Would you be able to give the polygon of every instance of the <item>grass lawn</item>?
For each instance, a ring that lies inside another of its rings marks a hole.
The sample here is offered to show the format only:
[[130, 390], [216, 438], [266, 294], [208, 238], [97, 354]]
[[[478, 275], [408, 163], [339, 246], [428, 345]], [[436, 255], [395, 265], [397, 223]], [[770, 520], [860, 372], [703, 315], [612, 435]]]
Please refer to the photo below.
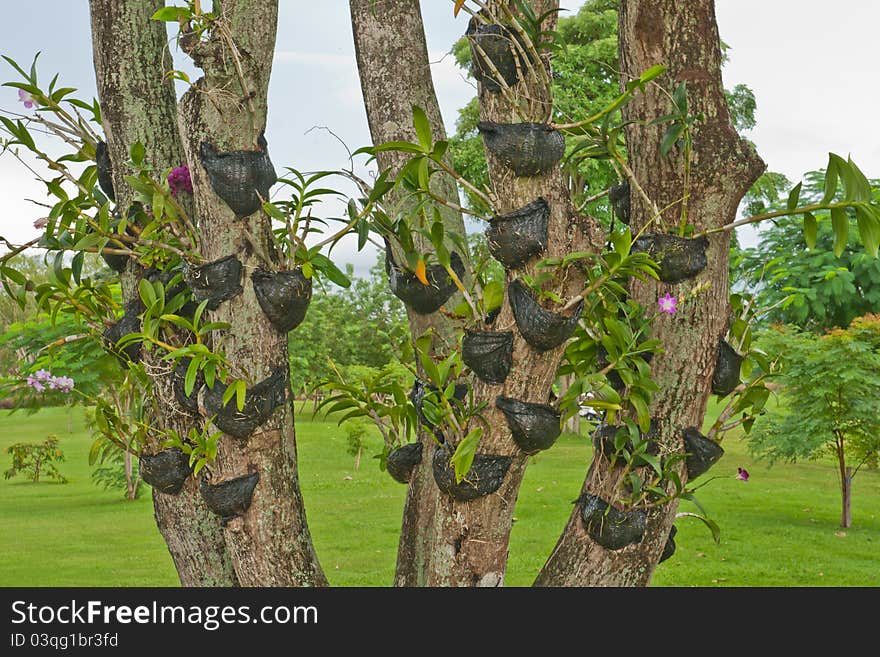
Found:
[[[727, 439], [724, 458], [704, 477], [721, 476], [697, 493], [701, 503], [722, 528], [721, 545], [716, 545], [701, 522], [684, 517], [677, 522], [676, 555], [658, 567], [651, 585], [664, 587], [711, 586], [879, 586], [878, 554], [880, 547], [880, 472], [862, 470], [854, 480], [853, 527], [844, 532], [839, 528], [840, 500], [834, 465], [829, 461], [779, 464], [770, 469], [749, 459], [743, 441]], [[149, 489], [135, 502], [125, 502], [120, 491], [105, 491], [91, 482], [87, 457], [90, 441], [76, 409], [70, 434], [66, 409], [46, 409], [33, 416], [0, 411], [0, 471], [12, 461], [5, 448], [16, 441], [42, 441], [49, 432], [57, 434], [67, 459], [60, 468], [71, 483], [29, 483], [20, 477], [0, 482], [0, 586], [174, 586], [178, 584], [167, 550], [154, 524]], [[387, 586], [392, 580], [405, 488], [380, 471], [371, 456], [378, 448], [378, 438], [368, 446], [358, 471], [346, 449], [345, 435], [332, 421], [309, 421], [306, 413], [297, 422], [301, 484], [316, 549], [332, 586]], [[553, 449], [536, 457], [527, 471], [518, 502], [511, 539], [508, 586], [529, 586], [552, 548], [578, 494], [591, 455], [587, 440], [570, 434], [561, 437]], [[748, 468], [752, 479], [746, 483], [734, 480], [737, 466]], [[696, 510], [687, 501], [679, 510]]]

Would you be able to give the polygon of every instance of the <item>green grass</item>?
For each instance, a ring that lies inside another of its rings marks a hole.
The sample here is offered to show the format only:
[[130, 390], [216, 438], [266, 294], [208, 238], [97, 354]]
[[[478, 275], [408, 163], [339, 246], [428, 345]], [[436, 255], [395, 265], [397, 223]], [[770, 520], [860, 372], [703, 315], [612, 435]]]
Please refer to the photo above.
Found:
[[[770, 469], [749, 459], [743, 441], [727, 439], [724, 458], [704, 477], [720, 476], [697, 493], [701, 503], [722, 528], [721, 543], [716, 546], [706, 528], [695, 519], [679, 518], [676, 555], [658, 567], [651, 586], [880, 586], [876, 555], [880, 544], [880, 472], [861, 470], [854, 482], [853, 527], [843, 532], [839, 528], [840, 500], [833, 462], [825, 461], [777, 465]], [[120, 491], [106, 491], [91, 483], [87, 456], [90, 440], [83, 427], [79, 410], [74, 412], [73, 433], [67, 432], [67, 415], [64, 409], [46, 409], [33, 416], [0, 412], [0, 471], [11, 462], [5, 448], [14, 442], [43, 440], [48, 433], [57, 433], [68, 460], [60, 467], [71, 483], [30, 483], [21, 478], [0, 481], [0, 586], [174, 586], [178, 584], [167, 550], [154, 524], [148, 487], [139, 501], [125, 502]], [[297, 420], [301, 483], [315, 546], [332, 586], [387, 586], [392, 580], [405, 488], [380, 471], [371, 456], [378, 448], [378, 438], [369, 443], [358, 471], [346, 449], [345, 434], [331, 421], [309, 421], [306, 413]], [[530, 585], [567, 519], [590, 460], [588, 441], [570, 434], [562, 436], [553, 449], [536, 457], [526, 473], [515, 514], [507, 582], [510, 587]], [[752, 479], [746, 483], [734, 480], [737, 465], [749, 469]], [[686, 501], [679, 510], [697, 510]]]

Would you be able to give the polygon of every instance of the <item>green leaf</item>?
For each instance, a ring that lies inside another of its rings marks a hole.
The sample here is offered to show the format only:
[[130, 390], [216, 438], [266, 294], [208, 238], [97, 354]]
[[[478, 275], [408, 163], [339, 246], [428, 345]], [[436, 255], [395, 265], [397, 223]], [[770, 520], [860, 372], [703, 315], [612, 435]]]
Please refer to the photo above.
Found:
[[720, 541], [720, 528], [714, 521], [703, 515], [690, 512], [678, 512], [675, 517], [692, 517], [697, 519], [704, 523], [709, 529], [712, 534], [714, 542], [719, 545]]
[[812, 213], [808, 212], [804, 214], [804, 236], [807, 247], [811, 250], [815, 248], [816, 244], [818, 227], [816, 218]]
[[478, 427], [469, 432], [465, 438], [459, 443], [451, 459], [454, 466], [456, 483], [460, 483], [465, 478], [471, 467], [482, 433], [482, 428]]
[[424, 110], [420, 107], [413, 105], [413, 124], [420, 144], [425, 152], [431, 152], [433, 139], [429, 121]]
[[96, 246], [104, 238], [98, 233], [89, 233], [76, 242], [71, 249], [78, 252]]
[[661, 155], [666, 156], [678, 140], [683, 132], [685, 127], [683, 123], [673, 123], [667, 130], [661, 142], [660, 147]]
[[271, 217], [279, 221], [284, 222], [286, 221], [286, 217], [285, 213], [280, 210], [275, 204], [267, 201], [262, 204], [263, 210]]
[[193, 391], [201, 360], [200, 358], [193, 358], [189, 364], [185, 375], [184, 390], [187, 397], [189, 397]]
[[409, 142], [399, 141], [392, 141], [376, 146], [371, 149], [377, 152], [390, 151], [398, 151], [416, 154], [422, 154], [423, 150], [420, 145]]
[[684, 117], [687, 113], [688, 107], [687, 98], [686, 81], [682, 81], [677, 87], [673, 93], [673, 101], [679, 113]]
[[663, 475], [662, 467], [659, 460], [656, 456], [647, 453], [639, 454], [639, 458], [651, 466], [657, 474], [657, 475], [662, 477]]
[[489, 281], [483, 288], [483, 295], [484, 311], [489, 312], [501, 306], [504, 298], [504, 287], [502, 282], [498, 281]]
[[820, 203], [823, 205], [830, 203], [836, 194], [838, 183], [838, 173], [836, 160], [834, 159], [833, 154], [829, 154], [829, 162], [825, 172], [824, 191], [824, 195]]
[[876, 258], [878, 255], [878, 245], [880, 245], [880, 222], [877, 217], [868, 209], [868, 206], [860, 205], [856, 207], [858, 226], [861, 240], [866, 250], [871, 256]]
[[193, 15], [189, 8], [185, 7], [165, 7], [156, 11], [151, 17], [152, 20], [168, 22], [178, 22], [181, 18], [186, 19], [190, 18]]
[[631, 394], [629, 400], [631, 404], [636, 411], [638, 416], [638, 423], [641, 430], [646, 433], [649, 431], [651, 419], [647, 404], [643, 398], [636, 394]]
[[790, 211], [794, 210], [797, 207], [799, 199], [802, 186], [802, 183], [799, 182], [791, 191], [788, 197], [787, 204], [787, 209]]
[[144, 304], [148, 308], [150, 307], [155, 303], [156, 299], [155, 291], [151, 282], [144, 278], [141, 278], [138, 283], [138, 287], [139, 295]]
[[832, 227], [834, 235], [833, 251], [836, 257], [840, 257], [845, 250], [848, 242], [849, 220], [845, 210], [841, 207], [833, 207], [831, 211]]
[[312, 258], [311, 262], [312, 266], [323, 274], [331, 281], [341, 287], [346, 288], [350, 287], [351, 283], [350, 279], [328, 258], [320, 254], [315, 254]]
[[244, 408], [246, 397], [246, 386], [245, 381], [240, 379], [233, 384], [235, 389], [237, 409], [241, 412]]
[[639, 81], [644, 84], [658, 77], [667, 71], [667, 67], [663, 65], [656, 65], [649, 68], [640, 76]]
[[145, 147], [139, 140], [131, 145], [130, 150], [130, 157], [132, 161], [136, 167], [140, 167], [143, 163], [145, 152]]

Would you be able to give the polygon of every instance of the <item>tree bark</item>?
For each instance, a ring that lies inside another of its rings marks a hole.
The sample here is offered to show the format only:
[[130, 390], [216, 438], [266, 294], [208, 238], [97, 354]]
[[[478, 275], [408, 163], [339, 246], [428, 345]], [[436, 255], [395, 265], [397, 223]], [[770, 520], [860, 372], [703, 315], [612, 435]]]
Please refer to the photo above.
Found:
[[[258, 136], [266, 127], [267, 97], [277, 26], [277, 2], [272, 0], [216, 0], [213, 11], [219, 16], [206, 39], [186, 34], [182, 44], [205, 74], [186, 93], [180, 102], [180, 129], [192, 176], [202, 255], [209, 261], [235, 254], [243, 265], [242, 293], [222, 303], [211, 318], [232, 325], [223, 335], [222, 349], [238, 376], [244, 375], [249, 387], [269, 376], [274, 368], [288, 369], [287, 335], [276, 331], [262, 312], [249, 279], [254, 268], [279, 269], [269, 218], [262, 210], [241, 219], [213, 191], [199, 157], [201, 142], [209, 142], [220, 152], [258, 149]], [[245, 440], [226, 435], [221, 438], [217, 459], [210, 467], [211, 484], [255, 473], [260, 477], [249, 509], [227, 523], [223, 532], [241, 586], [323, 586], [327, 583], [312, 545], [298, 480], [293, 398], [287, 382], [286, 403], [275, 410], [270, 418]], [[220, 518], [214, 517], [214, 525], [220, 527]]]
[[[619, 15], [619, 44], [622, 78], [637, 77], [651, 66], [664, 63], [669, 69], [658, 81], [669, 92], [680, 82], [686, 80], [690, 115], [704, 114], [693, 133], [693, 156], [687, 213], [697, 232], [732, 222], [742, 196], [765, 168], [752, 146], [738, 136], [732, 126], [721, 82], [721, 56], [713, 0], [697, 0], [685, 3], [668, 0], [622, 0]], [[708, 266], [694, 278], [673, 285], [655, 281], [631, 283], [631, 295], [651, 312], [656, 306], [658, 297], [668, 292], [682, 301], [676, 315], [664, 315], [653, 324], [652, 336], [661, 340], [666, 349], [651, 361], [652, 377], [661, 389], [655, 393], [649, 410], [660, 430], [660, 453], [684, 452], [682, 428], [701, 427], [710, 391], [718, 340], [726, 334], [729, 316], [728, 285], [729, 232], [711, 235], [707, 252]], [[584, 529], [576, 505], [554, 551], [534, 583], [538, 586], [647, 586], [665, 545], [678, 506], [677, 501], [649, 509], [646, 532], [642, 541], [618, 551], [607, 551], [592, 540]], [[658, 207], [672, 206], [663, 215], [666, 226], [677, 227], [684, 180], [681, 152], [663, 158], [658, 148], [667, 125], [651, 126], [648, 122], [671, 111], [668, 96], [654, 84], [624, 109], [624, 120], [646, 122], [628, 126], [626, 135], [631, 168], [640, 184]], [[620, 504], [620, 468], [611, 469], [607, 460], [596, 455], [581, 490]], [[632, 230], [637, 233], [653, 212], [638, 194], [632, 194]], [[683, 303], [691, 288], [709, 284], [695, 299]], [[683, 465], [679, 469], [683, 483], [687, 480]]]
[[[389, 0], [373, 9], [371, 0], [350, 0], [350, 12], [362, 92], [373, 144], [377, 145], [392, 141], [416, 141], [412, 118], [412, 106], [422, 107], [428, 117], [435, 140], [446, 140], [445, 129], [431, 74], [422, 18], [419, 3], [412, 0]], [[434, 542], [429, 521], [436, 513], [440, 493], [434, 483], [429, 457], [425, 456], [413, 471], [408, 487], [399, 542], [395, 586], [420, 586], [426, 583], [426, 569]], [[408, 317], [413, 340], [432, 328], [440, 341], [455, 338], [455, 327], [442, 314], [420, 315], [408, 309]], [[377, 155], [379, 169], [397, 174], [408, 159], [405, 154], [386, 150]], [[432, 182], [439, 196], [458, 202], [459, 196], [454, 180], [445, 176], [435, 176]], [[444, 207], [441, 211], [446, 231], [465, 235], [465, 229], [461, 214]], [[431, 432], [419, 431], [424, 455], [431, 455], [435, 444]], [[453, 308], [461, 297], [456, 294], [446, 305]], [[461, 254], [464, 260], [468, 260], [467, 254]]]
[[[124, 213], [135, 196], [124, 180], [124, 176], [131, 173], [123, 165], [129, 158], [129, 147], [139, 140], [146, 147], [146, 161], [159, 172], [185, 161], [177, 126], [177, 105], [172, 81], [164, 75], [171, 62], [164, 23], [150, 20], [153, 13], [165, 4], [160, 0], [91, 0], [90, 5], [94, 63], [105, 138], [113, 165], [113, 179], [117, 203]], [[193, 481], [189, 480], [181, 492], [173, 496], [153, 491], [154, 513], [157, 524], [167, 544], [182, 584], [186, 586], [236, 586], [237, 582], [220, 528], [203, 502]], [[160, 406], [160, 412], [169, 411], [158, 419], [163, 428], [175, 428], [184, 436], [193, 421], [176, 413], [167, 406]], [[121, 276], [124, 300], [137, 298], [137, 280], [140, 274], [139, 267], [131, 263]], [[167, 373], [156, 378], [156, 391], [169, 380]], [[158, 451], [159, 446], [154, 444], [147, 449]]]
[[851, 504], [852, 482], [853, 475], [851, 467], [842, 466], [842, 477], [841, 481], [842, 493], [842, 505], [841, 528], [849, 528], [852, 522], [851, 513]]

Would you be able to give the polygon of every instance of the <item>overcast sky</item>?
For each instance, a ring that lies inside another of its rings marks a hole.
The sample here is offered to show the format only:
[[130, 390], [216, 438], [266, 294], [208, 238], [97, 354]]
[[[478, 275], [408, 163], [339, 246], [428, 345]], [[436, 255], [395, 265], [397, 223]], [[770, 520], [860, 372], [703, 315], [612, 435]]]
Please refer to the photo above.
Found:
[[[771, 170], [782, 172], [796, 182], [804, 172], [824, 167], [829, 151], [851, 156], [869, 177], [880, 177], [880, 134], [876, 125], [880, 100], [876, 28], [880, 23], [880, 3], [863, 0], [760, 0], [715, 0], [721, 38], [732, 47], [724, 75], [725, 86], [744, 83], [751, 87], [757, 98], [757, 126], [749, 135]], [[325, 131], [309, 129], [327, 125], [353, 149], [369, 143], [369, 133], [359, 87], [346, 0], [281, 0], [275, 62], [270, 86], [267, 137], [271, 155], [277, 170], [289, 165], [301, 170], [337, 169], [347, 164], [345, 149]], [[3, 3], [5, 26], [0, 51], [26, 66], [40, 50], [39, 71], [44, 82], [57, 72], [64, 86], [76, 86], [87, 99], [95, 95], [87, 0], [34, 0]], [[448, 131], [453, 129], [458, 109], [474, 94], [474, 88], [447, 53], [466, 28], [467, 16], [453, 17], [448, 0], [422, 0], [422, 6], [435, 84]], [[11, 156], [0, 156], [0, 234], [17, 243], [36, 236], [31, 222], [42, 214], [24, 198], [45, 199], [44, 188]], [[358, 255], [342, 248], [337, 255], [363, 273], [374, 261], [374, 253]], [[14, 89], [0, 89], [0, 110], [23, 111]], [[0, 80], [14, 80], [14, 72], [0, 61]], [[563, 0], [560, 5], [571, 13], [583, 4], [577, 0]], [[187, 66], [179, 53], [175, 53], [178, 68]]]

